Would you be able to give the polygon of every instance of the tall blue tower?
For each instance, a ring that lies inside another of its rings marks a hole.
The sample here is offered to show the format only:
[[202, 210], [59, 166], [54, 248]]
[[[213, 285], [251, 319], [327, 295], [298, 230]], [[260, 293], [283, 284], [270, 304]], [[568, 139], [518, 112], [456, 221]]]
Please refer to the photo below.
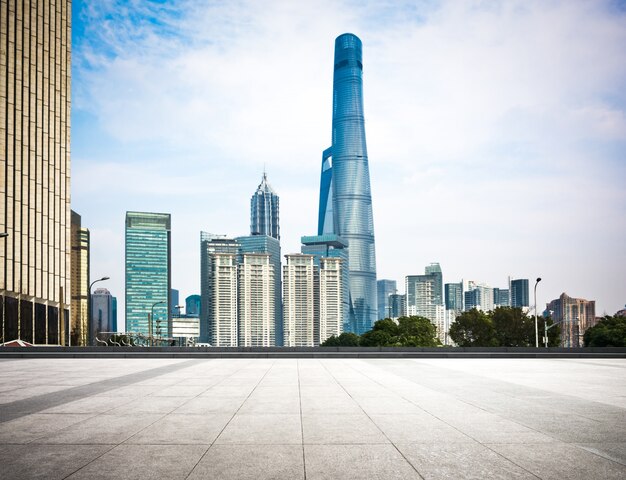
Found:
[[347, 241], [349, 254], [350, 330], [360, 334], [370, 329], [377, 318], [377, 292], [374, 232], [369, 172], [364, 123], [362, 83], [362, 41], [354, 35], [347, 33], [337, 37], [335, 44], [333, 98], [332, 146], [323, 152], [320, 192], [320, 202], [318, 222], [318, 235], [337, 234]]

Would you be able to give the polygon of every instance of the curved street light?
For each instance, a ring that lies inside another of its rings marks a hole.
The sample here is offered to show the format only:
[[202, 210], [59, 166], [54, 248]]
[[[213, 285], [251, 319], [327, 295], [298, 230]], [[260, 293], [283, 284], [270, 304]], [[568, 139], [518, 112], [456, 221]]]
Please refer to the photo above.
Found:
[[538, 329], [537, 312], [538, 310], [536, 293], [537, 291], [537, 287], [538, 283], [542, 280], [540, 277], [538, 277], [535, 284], [534, 289], [534, 295], [535, 315], [535, 325], [536, 343], [536, 347], [537, 349], [539, 345], [538, 340]]
[[164, 304], [168, 302], [164, 301], [158, 301], [153, 304], [151, 308], [151, 312], [149, 320], [149, 331], [150, 345], [153, 346], [153, 341], [152, 334], [153, 328], [154, 310], [155, 306], [159, 305], [160, 304]]
[[87, 339], [90, 339], [91, 333], [92, 316], [91, 312], [92, 306], [91, 294], [92, 286], [96, 283], [111, 279], [107, 276], [102, 277], [90, 283], [88, 290], [88, 311], [87, 328], [88, 330], [87, 335]]

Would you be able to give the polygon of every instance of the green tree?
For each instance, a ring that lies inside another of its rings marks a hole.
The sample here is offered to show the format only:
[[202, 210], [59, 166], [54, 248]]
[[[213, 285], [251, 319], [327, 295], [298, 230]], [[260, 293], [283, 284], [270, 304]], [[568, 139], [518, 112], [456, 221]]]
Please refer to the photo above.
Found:
[[372, 329], [361, 336], [360, 343], [361, 346], [383, 346], [388, 347], [392, 346], [401, 347], [430, 347], [439, 346], [440, 343], [436, 336], [436, 327], [427, 318], [416, 316], [402, 317], [398, 319], [398, 323], [390, 319], [378, 320]]
[[498, 346], [513, 347], [526, 347], [535, 345], [535, 335], [534, 318], [529, 318], [519, 307], [497, 307], [495, 310], [486, 314], [491, 318], [495, 332], [495, 336]]
[[337, 336], [330, 336], [327, 340], [320, 344], [320, 346], [325, 347], [354, 347], [359, 345], [359, 336], [354, 333], [350, 332], [344, 332]]
[[594, 326], [586, 330], [584, 337], [584, 347], [626, 347], [626, 317], [618, 316], [612, 316], [606, 315]]
[[456, 319], [450, 327], [449, 333], [450, 337], [458, 346], [465, 347], [487, 347], [498, 346], [498, 341], [492, 319], [485, 313], [476, 309], [472, 309], [457, 316]]

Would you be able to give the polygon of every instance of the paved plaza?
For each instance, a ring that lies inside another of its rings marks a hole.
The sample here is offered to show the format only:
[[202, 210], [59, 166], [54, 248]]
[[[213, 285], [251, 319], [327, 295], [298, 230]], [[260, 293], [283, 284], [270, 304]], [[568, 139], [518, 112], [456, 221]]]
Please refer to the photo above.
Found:
[[291, 479], [626, 479], [626, 359], [584, 359], [17, 359], [0, 361], [0, 479], [41, 479]]

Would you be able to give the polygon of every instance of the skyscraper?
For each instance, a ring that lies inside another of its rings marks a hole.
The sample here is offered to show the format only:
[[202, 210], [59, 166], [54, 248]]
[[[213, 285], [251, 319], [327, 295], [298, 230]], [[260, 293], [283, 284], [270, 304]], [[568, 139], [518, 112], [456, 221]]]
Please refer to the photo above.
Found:
[[113, 313], [112, 302], [113, 298], [108, 289], [104, 288], [97, 288], [93, 293], [91, 299], [91, 317], [89, 338], [91, 344], [95, 343], [94, 339], [99, 332], [111, 332], [116, 330], [113, 324]]
[[362, 64], [362, 44], [359, 38], [352, 34], [346, 33], [338, 37], [335, 42], [333, 95], [332, 145], [323, 152], [320, 191], [320, 200], [318, 220], [318, 235], [331, 234], [339, 235], [349, 243], [349, 287], [350, 329], [360, 334], [370, 329], [378, 316], [374, 230], [367, 150], [364, 127]]
[[320, 259], [325, 257], [341, 259], [342, 291], [341, 290], [342, 302], [343, 324], [343, 330], [351, 331], [350, 325], [349, 282], [349, 275], [348, 264], [349, 258], [348, 253], [347, 242], [337, 235], [333, 234], [310, 236], [302, 236], [301, 239], [302, 244], [300, 253], [314, 255], [314, 263], [320, 269]]
[[510, 282], [510, 303], [512, 307], [529, 307], [529, 279], [517, 279]]
[[316, 321], [319, 317], [318, 270], [315, 264], [313, 255], [297, 254], [284, 255], [286, 260], [283, 270], [283, 295], [284, 307], [283, 312], [284, 320], [283, 324], [284, 330], [284, 346], [288, 347], [305, 346], [316, 346], [316, 332], [318, 328]]
[[280, 241], [279, 216], [279, 198], [271, 187], [268, 182], [266, 173], [264, 171], [262, 180], [251, 199], [251, 235], [268, 235]]
[[70, 266], [70, 152], [71, 0], [41, 0], [37, 2], [4, 1], [0, 2], [0, 196], [3, 200], [0, 210], [0, 233], [8, 233], [8, 237], [0, 238], [0, 341], [20, 339], [39, 344], [66, 344], [69, 340]]
[[246, 347], [253, 346], [267, 347], [275, 346], [275, 295], [274, 268], [269, 253], [244, 253], [241, 258], [238, 268], [238, 345]]
[[318, 337], [315, 344], [320, 344], [333, 335], [338, 337], [343, 331], [343, 310], [342, 291], [343, 287], [342, 276], [342, 266], [343, 260], [340, 258], [331, 258], [325, 257], [320, 259], [319, 276], [319, 320]]
[[445, 304], [446, 310], [452, 310], [458, 313], [459, 312], [463, 311], [463, 283], [461, 282], [459, 283], [449, 283], [444, 285], [445, 291]]
[[442, 275], [442, 271], [439, 263], [432, 263], [425, 267], [425, 274], [434, 276], [435, 280], [433, 286], [433, 300], [434, 304], [439, 305], [444, 305], [443, 286]]
[[85, 346], [90, 345], [95, 341], [92, 337], [88, 309], [89, 281], [90, 249], [90, 234], [88, 229], [81, 226], [81, 216], [75, 212], [71, 210], [71, 310], [70, 333], [70, 346]]
[[273, 268], [274, 273], [272, 277], [274, 297], [274, 320], [275, 344], [279, 346], [282, 345], [282, 289], [281, 274], [275, 272], [281, 272], [281, 252], [280, 243], [278, 239], [263, 234], [240, 237], [235, 239], [239, 246], [239, 255], [238, 260], [240, 264], [243, 259], [243, 254], [250, 253], [269, 254], [269, 260]]
[[200, 295], [195, 294], [188, 296], [185, 300], [185, 314], [188, 316], [200, 316], [201, 304], [201, 299]]
[[[237, 257], [240, 246], [236, 240], [222, 235], [216, 235], [205, 232], [200, 232], [201, 293], [200, 342], [205, 343], [210, 343], [216, 346], [236, 346], [237, 334]], [[217, 257], [222, 253], [227, 257]]]
[[179, 305], [180, 293], [178, 289], [171, 289], [170, 292], [170, 311], [171, 315], [180, 314], [180, 309], [176, 307], [180, 306]]
[[590, 301], [583, 299], [570, 297], [566, 293], [562, 293], [560, 297], [552, 301], [546, 305], [546, 309], [550, 314], [553, 322], [560, 323], [561, 335], [561, 346], [566, 347], [580, 347], [584, 346], [583, 337], [586, 330], [595, 324], [596, 320], [595, 313], [595, 301]]
[[[170, 307], [171, 273], [171, 214], [142, 212], [126, 212], [126, 258], [125, 275], [126, 307], [126, 331], [157, 335], [157, 325], [161, 325], [161, 334], [168, 337], [171, 322]], [[150, 326], [148, 322], [149, 315], [153, 313]], [[167, 329], [162, 324], [167, 323]]]
[[382, 279], [377, 281], [377, 291], [378, 315], [378, 319], [382, 319], [389, 318], [389, 296], [397, 293], [397, 284], [395, 280]]

